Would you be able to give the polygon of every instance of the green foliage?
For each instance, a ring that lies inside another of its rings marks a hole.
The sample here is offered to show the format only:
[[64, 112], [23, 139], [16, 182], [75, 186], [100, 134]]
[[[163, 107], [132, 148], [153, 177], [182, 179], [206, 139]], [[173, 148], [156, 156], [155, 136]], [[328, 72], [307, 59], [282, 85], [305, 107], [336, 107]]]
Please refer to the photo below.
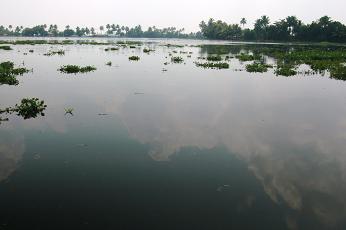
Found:
[[106, 48], [105, 51], [115, 51], [120, 49], [117, 47], [109, 47], [111, 48]]
[[22, 75], [25, 73], [29, 72], [29, 70], [25, 68], [14, 68], [14, 64], [15, 63], [7, 61], [9, 62], [4, 62], [0, 63], [0, 84], [16, 85], [19, 83], [17, 79], [16, 78], [17, 75]]
[[65, 108], [65, 115], [69, 114], [73, 116], [73, 113], [74, 109], [72, 108]]
[[272, 66], [270, 65], [259, 62], [254, 62], [254, 63], [246, 65], [246, 71], [249, 72], [257, 72], [261, 73], [269, 71], [268, 70], [268, 68], [272, 68]]
[[69, 74], [74, 73], [74, 74], [79, 73], [84, 73], [91, 72], [96, 70], [96, 68], [92, 66], [88, 66], [82, 67], [75, 65], [64, 65], [66, 66], [62, 66], [59, 70], [60, 72]]
[[224, 62], [216, 62], [218, 63], [209, 62], [203, 63], [195, 62], [196, 66], [205, 68], [218, 69], [227, 69], [229, 68], [229, 64]]
[[139, 61], [140, 59], [140, 57], [136, 56], [130, 56], [129, 59], [131, 61]]
[[240, 55], [236, 55], [236, 58], [243, 62], [248, 61], [260, 60], [261, 58], [261, 56], [259, 55], [253, 55], [242, 53]]
[[0, 46], [0, 51], [1, 49], [4, 50], [11, 50], [13, 49], [9, 46]]
[[[2, 110], [0, 110], [0, 114], [5, 113], [9, 114], [16, 113], [18, 114], [15, 114], [24, 118], [24, 119], [28, 119], [37, 117], [39, 115], [44, 116], [44, 110], [46, 109], [47, 105], [45, 105], [43, 100], [40, 101], [38, 98], [34, 98], [28, 99], [30, 98], [25, 98], [23, 99], [22, 99], [20, 104], [16, 104], [13, 108], [11, 107], [6, 108]], [[3, 120], [8, 120], [7, 118], [5, 119], [0, 119]]]
[[171, 57], [171, 62], [176, 63], [182, 63], [184, 61], [183, 58], [178, 56], [179, 57]]
[[148, 53], [148, 54], [153, 51], [155, 50], [153, 50], [148, 48], [144, 48], [143, 51], [144, 53]]
[[208, 56], [207, 59], [209, 61], [222, 61], [222, 60], [221, 56]]
[[287, 76], [292, 76], [297, 75], [297, 71], [296, 71], [294, 66], [287, 64], [280, 64], [279, 66], [278, 64], [276, 71], [275, 69], [275, 73], [276, 75]]
[[57, 51], [50, 51], [47, 53], [43, 55], [48, 56], [58, 55], [61, 56], [65, 55], [65, 51], [63, 50], [59, 50]]
[[[209, 19], [208, 22], [201, 21], [200, 26], [201, 32], [204, 37], [210, 39], [235, 40], [252, 40], [275, 41], [298, 41], [321, 42], [331, 42], [346, 43], [346, 26], [340, 22], [331, 20], [329, 16], [324, 16], [310, 24], [305, 24], [294, 16], [289, 16], [284, 19], [282, 19], [271, 24], [269, 17], [265, 15], [255, 21], [254, 29], [242, 29], [236, 24], [228, 24], [219, 20]], [[245, 19], [240, 22], [243, 26], [247, 23]]]

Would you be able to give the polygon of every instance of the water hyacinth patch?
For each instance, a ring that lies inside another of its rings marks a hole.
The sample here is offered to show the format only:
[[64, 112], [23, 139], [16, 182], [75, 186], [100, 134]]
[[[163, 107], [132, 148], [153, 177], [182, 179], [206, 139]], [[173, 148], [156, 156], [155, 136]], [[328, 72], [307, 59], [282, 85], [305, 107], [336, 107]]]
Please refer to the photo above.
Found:
[[131, 61], [139, 61], [140, 59], [140, 57], [136, 56], [130, 56], [129, 59]]
[[182, 57], [171, 57], [171, 61], [174, 63], [182, 63], [184, 61]]
[[0, 51], [1, 49], [4, 50], [11, 50], [13, 49], [9, 46], [0, 46]]
[[229, 64], [224, 62], [220, 62], [216, 63], [210, 62], [203, 63], [195, 62], [196, 66], [205, 68], [218, 69], [227, 69], [229, 68]]
[[88, 66], [82, 67], [75, 65], [64, 65], [66, 66], [62, 66], [59, 70], [60, 72], [69, 74], [84, 73], [91, 72], [96, 70], [96, 68], [92, 66]]
[[0, 84], [15, 85], [16, 85], [19, 83], [17, 79], [16, 78], [17, 75], [22, 75], [25, 73], [29, 72], [29, 70], [25, 68], [16, 68], [14, 67], [14, 63], [12, 62], [6, 61], [8, 62], [4, 62], [0, 63]]
[[246, 71], [249, 72], [253, 73], [254, 72], [263, 73], [268, 71], [268, 68], [272, 68], [272, 66], [264, 63], [258, 62], [254, 62], [254, 63], [246, 65]]
[[207, 59], [209, 61], [222, 61], [222, 60], [221, 56], [208, 56]]

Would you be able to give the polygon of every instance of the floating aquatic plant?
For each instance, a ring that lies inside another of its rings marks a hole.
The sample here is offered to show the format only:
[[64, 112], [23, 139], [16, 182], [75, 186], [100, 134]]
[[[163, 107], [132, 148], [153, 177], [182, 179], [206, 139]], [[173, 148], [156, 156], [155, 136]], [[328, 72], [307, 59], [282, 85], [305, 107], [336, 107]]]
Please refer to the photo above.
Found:
[[259, 55], [254, 55], [242, 53], [241, 54], [236, 56], [237, 60], [238, 58], [239, 60], [244, 62], [247, 61], [260, 60], [261, 58], [261, 56]]
[[59, 50], [57, 51], [48, 51], [50, 52], [43, 54], [46, 56], [50, 56], [57, 55], [61, 56], [65, 55], [65, 51], [63, 50]]
[[203, 63], [195, 62], [196, 66], [205, 68], [218, 69], [227, 69], [229, 68], [229, 64], [224, 62], [216, 62], [218, 63], [209, 62]]
[[[17, 113], [16, 115], [23, 117], [24, 119], [28, 119], [37, 117], [39, 115], [44, 116], [44, 110], [46, 109], [47, 105], [45, 105], [43, 100], [39, 100], [38, 98], [26, 98], [22, 99], [20, 104], [17, 104], [13, 107], [9, 107], [3, 110], [0, 110], [0, 114], [4, 113], [8, 114]], [[5, 119], [1, 119], [4, 120], [8, 120], [7, 118]]]
[[182, 57], [176, 56], [178, 57], [171, 57], [171, 61], [174, 63], [182, 63], [184, 61]]
[[254, 62], [254, 63], [246, 65], [246, 71], [249, 72], [257, 72], [261, 73], [269, 71], [268, 70], [268, 68], [272, 68], [272, 66], [264, 63], [258, 62]]
[[22, 75], [25, 73], [29, 72], [29, 70], [25, 68], [14, 68], [14, 63], [12, 62], [6, 61], [8, 62], [4, 62], [0, 63], [0, 84], [16, 85], [19, 83], [17, 79], [16, 78], [17, 75]]
[[208, 56], [207, 59], [209, 61], [222, 61], [222, 60], [221, 56]]
[[0, 46], [0, 51], [1, 49], [4, 50], [11, 50], [13, 49], [9, 46]]
[[72, 108], [65, 108], [65, 115], [69, 114], [73, 116], [74, 114], [73, 113], [74, 109]]
[[294, 66], [287, 64], [282, 64], [278, 65], [275, 71], [276, 76], [277, 75], [284, 76], [292, 76], [297, 75], [297, 71], [296, 71]]
[[74, 73], [74, 74], [79, 73], [84, 73], [91, 72], [96, 70], [96, 68], [92, 66], [88, 66], [82, 67], [75, 65], [64, 65], [66, 66], [62, 66], [59, 70], [61, 72], [69, 74]]
[[140, 57], [136, 56], [130, 56], [129, 59], [131, 61], [139, 61], [140, 59]]
[[149, 53], [153, 51], [154, 51], [154, 50], [146, 48], [144, 48], [143, 51], [145, 53]]
[[120, 49], [117, 47], [109, 47], [111, 48], [106, 48], [105, 51], [115, 51]]

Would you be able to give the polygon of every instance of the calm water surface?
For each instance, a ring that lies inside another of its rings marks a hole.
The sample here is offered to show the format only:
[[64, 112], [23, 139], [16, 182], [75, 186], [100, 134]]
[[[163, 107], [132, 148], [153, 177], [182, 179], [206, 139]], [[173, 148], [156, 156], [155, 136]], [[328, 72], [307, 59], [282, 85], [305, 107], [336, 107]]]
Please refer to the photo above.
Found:
[[[216, 70], [196, 67], [194, 63], [199, 57], [214, 53], [216, 47], [226, 50], [227, 55], [233, 55], [237, 45], [217, 43], [206, 47], [190, 47], [202, 42], [182, 40], [146, 40], [140, 48], [104, 52], [107, 46], [77, 45], [58, 46], [46, 45], [17, 45], [10, 51], [0, 50], [0, 62], [13, 61], [34, 71], [17, 78], [21, 81], [18, 86], [0, 85], [0, 108], [13, 106], [23, 98], [39, 97], [48, 105], [44, 117], [26, 120], [13, 114], [8, 116], [9, 121], [0, 123], [0, 229], [230, 229], [346, 229], [346, 82], [319, 75], [287, 77], [275, 76], [272, 70], [262, 74], [253, 74], [238, 70], [246, 65], [235, 59], [230, 60], [230, 69]], [[94, 65], [98, 71], [85, 74], [69, 75], [60, 73], [57, 69], [65, 64]], [[172, 56], [183, 56], [184, 63], [163, 65], [170, 60], [169, 52], [178, 51]], [[65, 49], [65, 56], [44, 56], [49, 50]], [[188, 44], [183, 48], [161, 46], [166, 43]], [[130, 62], [128, 56], [140, 55], [140, 62]], [[156, 50], [148, 55], [141, 51], [145, 46]], [[74, 108], [73, 116], [65, 114], [65, 108]], [[190, 58], [180, 52], [193, 52]], [[113, 63], [111, 67], [104, 64], [109, 61]]]

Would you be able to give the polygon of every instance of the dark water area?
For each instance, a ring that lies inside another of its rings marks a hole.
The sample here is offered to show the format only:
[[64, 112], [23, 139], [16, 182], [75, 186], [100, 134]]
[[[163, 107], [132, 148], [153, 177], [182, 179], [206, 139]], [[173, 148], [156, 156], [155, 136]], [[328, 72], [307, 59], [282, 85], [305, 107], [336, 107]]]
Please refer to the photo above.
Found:
[[[18, 77], [19, 85], [0, 85], [0, 109], [13, 106], [23, 98], [38, 98], [46, 103], [45, 115], [30, 119], [24, 119], [16, 114], [0, 114], [9, 120], [0, 122], [0, 230], [15, 229], [299, 229], [346, 229], [346, 81], [329, 77], [329, 72], [306, 75], [309, 66], [301, 64], [295, 77], [276, 76], [273, 68], [264, 73], [250, 73], [245, 71], [245, 63], [234, 57], [245, 49], [243, 45], [217, 42], [182, 40], [144, 40], [142, 45], [131, 48], [123, 46], [113, 51], [105, 51], [106, 45], [14, 45], [10, 51], [0, 50], [0, 62], [12, 61], [18, 66], [24, 66], [33, 71]], [[194, 64], [212, 54], [231, 56], [228, 69], [205, 69]], [[65, 74], [58, 71], [61, 66], [69, 64], [96, 66], [97, 71], [81, 74]], [[65, 50], [65, 55], [44, 56], [48, 51]], [[171, 62], [171, 56], [181, 56], [184, 61], [180, 64]], [[266, 62], [274, 64], [276, 59], [267, 55]], [[140, 61], [129, 61], [129, 56], [140, 56]], [[145, 47], [155, 50], [148, 54], [142, 52]], [[66, 113], [67, 108], [73, 108], [72, 114]], [[182, 46], [164, 46], [169, 43]], [[111, 60], [112, 66], [106, 65]]]

